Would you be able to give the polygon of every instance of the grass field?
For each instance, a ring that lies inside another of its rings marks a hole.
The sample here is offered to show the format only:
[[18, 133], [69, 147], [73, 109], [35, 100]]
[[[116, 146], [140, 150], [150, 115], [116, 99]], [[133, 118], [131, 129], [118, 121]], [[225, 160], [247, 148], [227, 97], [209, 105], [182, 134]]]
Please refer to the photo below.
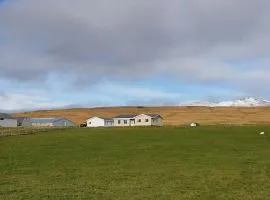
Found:
[[[0, 200], [12, 199], [92, 199], [109, 200], [119, 199], [123, 200], [160, 199], [168, 200], [172, 199], [213, 200], [217, 199], [236, 200], [251, 200], [270, 199], [270, 134], [270, 127], [262, 126], [222, 127], [208, 127], [192, 128], [171, 127], [161, 128], [142, 128], [76, 129], [56, 130], [42, 134], [8, 137], [0, 137]], [[258, 136], [260, 131], [266, 131], [265, 136]]]
[[64, 127], [23, 127], [7, 128], [1, 127], [0, 130], [0, 137], [14, 136], [21, 135], [27, 135], [40, 133], [49, 132], [56, 130], [56, 131], [58, 130], [67, 129], [67, 126], [66, 128]]

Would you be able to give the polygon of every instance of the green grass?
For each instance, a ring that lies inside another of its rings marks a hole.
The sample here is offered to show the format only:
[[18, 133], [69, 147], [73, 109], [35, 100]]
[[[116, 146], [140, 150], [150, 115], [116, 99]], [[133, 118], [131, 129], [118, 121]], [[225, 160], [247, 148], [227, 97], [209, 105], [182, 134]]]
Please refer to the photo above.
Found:
[[[202, 200], [207, 199], [211, 200], [220, 199], [233, 200], [270, 199], [270, 127], [254, 126], [244, 126], [242, 127], [218, 127], [178, 128], [171, 127], [163, 128], [135, 128], [79, 129], [56, 130], [51, 132], [34, 135], [7, 137], [0, 137], [0, 199], [34, 199], [72, 199], [129, 200], [154, 199], [163, 200], [178, 199]], [[259, 136], [260, 131], [266, 131], [265, 136]]]

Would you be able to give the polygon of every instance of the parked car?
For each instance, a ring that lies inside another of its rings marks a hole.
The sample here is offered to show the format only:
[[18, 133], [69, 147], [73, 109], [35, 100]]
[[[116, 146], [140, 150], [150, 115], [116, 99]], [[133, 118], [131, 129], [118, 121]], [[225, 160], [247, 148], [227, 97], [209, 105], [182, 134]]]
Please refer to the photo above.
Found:
[[194, 122], [190, 124], [190, 127], [196, 127], [201, 125], [198, 123]]
[[80, 127], [87, 127], [87, 125], [85, 121], [84, 123], [80, 124]]

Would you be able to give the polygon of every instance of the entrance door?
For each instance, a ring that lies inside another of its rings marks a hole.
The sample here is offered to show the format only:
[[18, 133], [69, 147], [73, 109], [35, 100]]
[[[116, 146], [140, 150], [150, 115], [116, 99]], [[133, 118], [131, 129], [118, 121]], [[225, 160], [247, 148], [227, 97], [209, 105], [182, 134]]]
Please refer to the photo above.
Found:
[[130, 121], [130, 125], [133, 126], [135, 126], [135, 119], [131, 119]]

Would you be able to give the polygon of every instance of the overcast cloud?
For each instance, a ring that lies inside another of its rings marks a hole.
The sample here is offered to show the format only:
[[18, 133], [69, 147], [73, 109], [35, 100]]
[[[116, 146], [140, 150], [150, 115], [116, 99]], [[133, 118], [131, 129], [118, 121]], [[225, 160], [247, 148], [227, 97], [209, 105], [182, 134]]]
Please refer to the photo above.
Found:
[[[165, 75], [174, 79], [194, 83], [216, 82], [233, 84], [240, 90], [256, 91], [255, 87], [261, 87], [266, 84], [270, 84], [269, 60], [270, 50], [270, 0], [264, 0], [136, 0], [56, 0], [11, 0], [0, 7], [0, 78], [12, 79], [22, 82], [41, 80], [46, 79], [49, 74], [61, 72], [78, 80], [87, 80], [92, 83], [97, 83], [100, 79], [113, 80], [144, 80], [150, 77]], [[263, 88], [262, 93], [270, 92], [268, 88]]]

